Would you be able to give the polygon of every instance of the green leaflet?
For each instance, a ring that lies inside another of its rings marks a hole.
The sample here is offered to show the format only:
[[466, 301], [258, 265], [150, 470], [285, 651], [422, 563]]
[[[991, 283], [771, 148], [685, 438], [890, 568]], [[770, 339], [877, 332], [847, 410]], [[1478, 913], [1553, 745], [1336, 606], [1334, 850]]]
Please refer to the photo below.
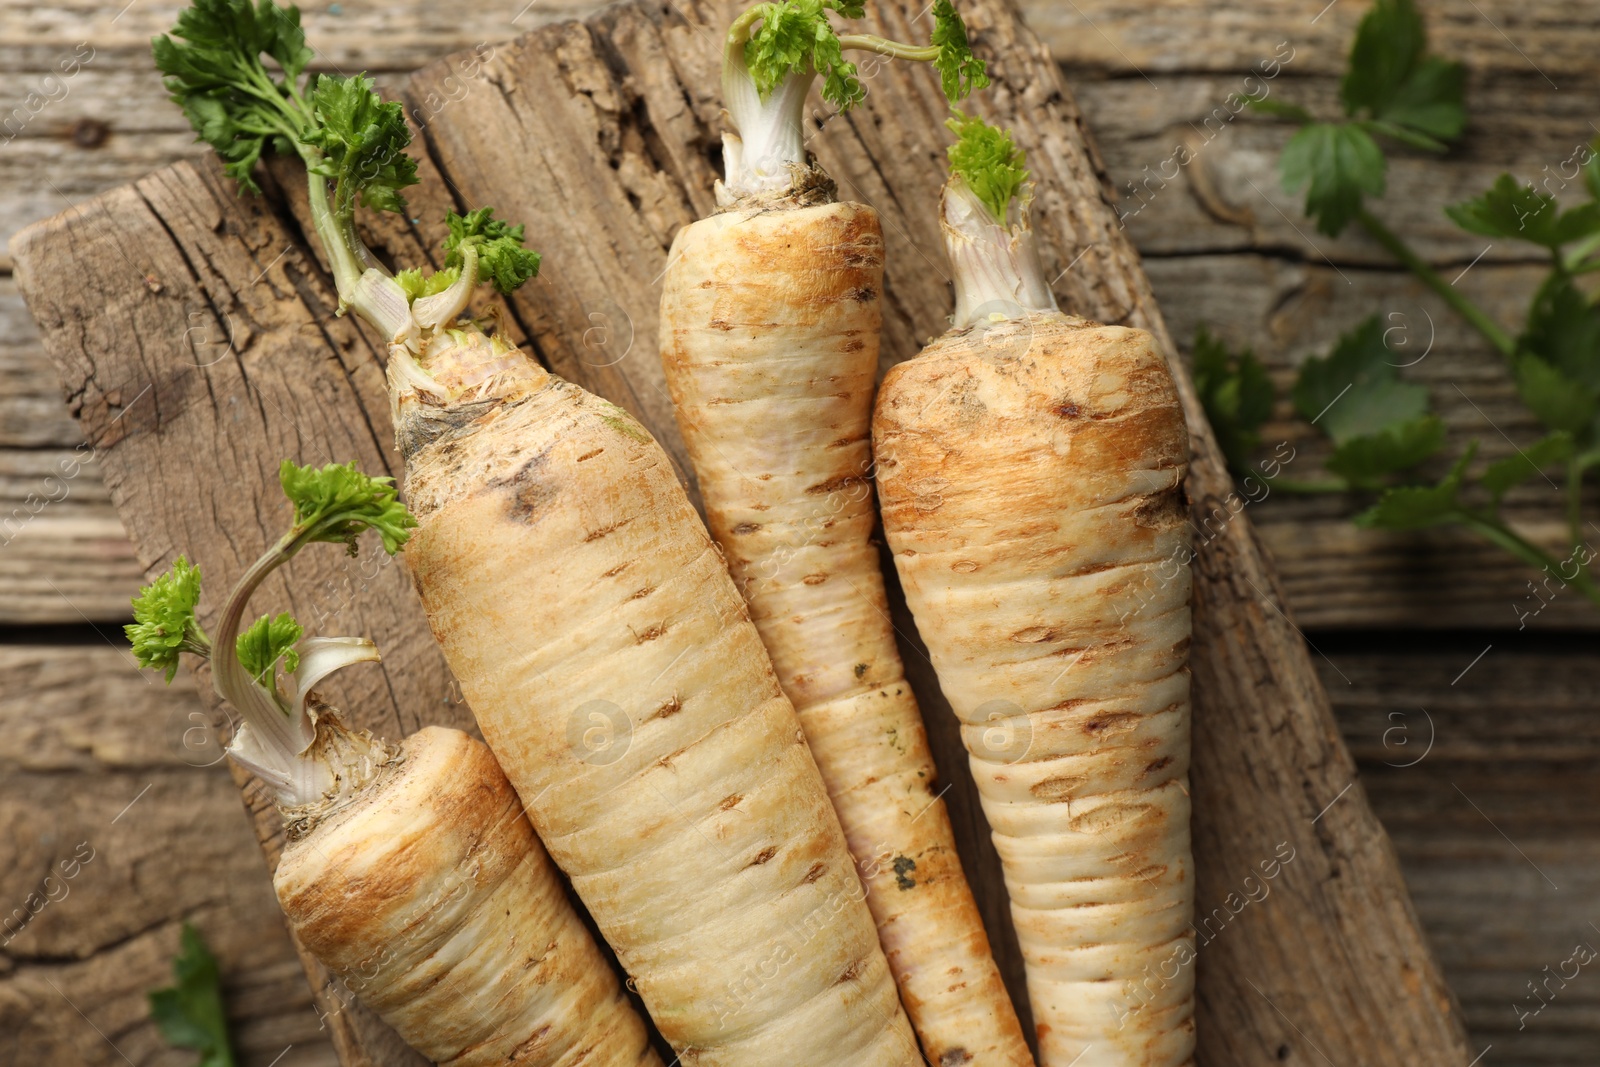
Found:
[[185, 922], [181, 936], [181, 951], [173, 960], [175, 986], [153, 991], [148, 996], [151, 1016], [167, 1042], [175, 1047], [199, 1050], [199, 1067], [234, 1067], [233, 1053], [230, 1045], [217, 962], [196, 929]]

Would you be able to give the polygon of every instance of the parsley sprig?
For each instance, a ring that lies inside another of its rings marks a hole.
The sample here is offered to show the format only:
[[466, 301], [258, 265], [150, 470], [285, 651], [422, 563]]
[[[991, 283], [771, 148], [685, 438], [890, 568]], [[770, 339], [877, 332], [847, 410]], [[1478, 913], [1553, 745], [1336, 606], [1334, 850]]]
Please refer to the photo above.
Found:
[[199, 932], [186, 922], [182, 927], [180, 952], [173, 960], [174, 985], [148, 993], [150, 1013], [165, 1040], [174, 1047], [196, 1050], [201, 1054], [197, 1067], [234, 1067], [235, 1061], [229, 1038], [218, 964]]
[[[418, 269], [393, 279], [362, 242], [354, 226], [357, 207], [400, 213], [408, 210], [402, 190], [418, 183], [416, 162], [408, 153], [412, 135], [400, 102], [384, 102], [370, 77], [306, 73], [315, 53], [306, 44], [298, 8], [260, 0], [193, 0], [169, 33], [152, 40], [152, 51], [172, 99], [181, 107], [199, 137], [217, 152], [227, 173], [249, 191], [260, 192], [253, 170], [265, 153], [298, 154], [306, 166], [313, 225], [328, 254], [341, 301], [393, 338], [406, 336], [409, 302], [448, 289], [460, 279], [460, 256], [446, 270], [430, 276]], [[448, 217], [454, 242], [463, 219], [477, 219], [470, 235], [482, 239], [476, 267], [466, 289], [485, 279], [505, 294], [537, 274], [538, 254], [522, 248], [522, 229], [493, 219], [489, 208]]]
[[962, 181], [991, 213], [997, 223], [1005, 224], [1009, 206], [1028, 181], [1029, 173], [1025, 166], [1025, 152], [1015, 145], [1008, 130], [985, 123], [980, 117], [967, 115], [954, 108], [945, 126], [959, 138], [947, 150], [951, 173]]
[[[1581, 164], [1586, 201], [1563, 210], [1554, 197], [1506, 174], [1477, 197], [1445, 208], [1446, 215], [1468, 233], [1533, 246], [1549, 259], [1550, 268], [1518, 330], [1506, 329], [1440, 274], [1370, 210], [1367, 201], [1385, 193], [1385, 141], [1430, 152], [1446, 152], [1467, 127], [1464, 66], [1428, 53], [1425, 26], [1412, 0], [1375, 0], [1357, 30], [1340, 90], [1345, 116], [1324, 122], [1294, 104], [1263, 100], [1255, 106], [1301, 126], [1283, 149], [1279, 167], [1286, 191], [1305, 190], [1305, 211], [1325, 235], [1337, 236], [1354, 221], [1502, 353], [1523, 401], [1547, 432], [1538, 440], [1475, 473], [1476, 442], [1471, 442], [1441, 479], [1416, 483], [1413, 469], [1442, 450], [1445, 433], [1422, 388], [1401, 380], [1376, 316], [1344, 336], [1328, 357], [1306, 361], [1292, 393], [1296, 413], [1317, 425], [1333, 446], [1325, 480], [1268, 479], [1286, 491], [1379, 492], [1376, 502], [1355, 519], [1363, 527], [1402, 529], [1458, 524], [1576, 588], [1600, 606], [1600, 590], [1588, 570], [1570, 561], [1593, 556], [1584, 542], [1581, 502], [1585, 474], [1600, 463], [1600, 305], [1579, 286], [1580, 276], [1600, 270], [1600, 140]], [[1217, 355], [1208, 337], [1196, 342], [1196, 382], [1233, 468], [1265, 477], [1247, 462], [1271, 407], [1249, 356]], [[1509, 489], [1555, 469], [1562, 472], [1571, 557], [1561, 562], [1515, 533], [1500, 516], [1502, 500]]]

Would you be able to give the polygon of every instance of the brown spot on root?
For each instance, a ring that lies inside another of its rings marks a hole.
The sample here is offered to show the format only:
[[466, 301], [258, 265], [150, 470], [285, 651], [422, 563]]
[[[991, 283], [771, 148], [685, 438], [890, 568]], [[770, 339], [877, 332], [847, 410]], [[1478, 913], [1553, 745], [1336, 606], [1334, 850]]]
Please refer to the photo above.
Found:
[[877, 295], [876, 291], [870, 288], [864, 287], [856, 287], [845, 292], [844, 296], [849, 299], [864, 303], [876, 299]]
[[959, 560], [951, 564], [951, 570], [957, 573], [966, 574], [974, 573], [980, 568], [980, 564], [972, 560]]
[[626, 569], [631, 565], [631, 561], [620, 564], [608, 570], [601, 575], [602, 578], [608, 578], [616, 576]]
[[540, 477], [541, 472], [548, 462], [549, 454], [547, 450], [531, 458], [509, 475], [492, 480], [488, 483], [491, 488], [509, 490], [509, 498], [506, 503], [507, 515], [511, 520], [528, 525], [536, 523], [548, 504], [560, 494], [557, 485]]
[[718, 811], [727, 811], [732, 809], [738, 805], [743, 799], [743, 795], [738, 793], [734, 793], [723, 799], [718, 806]]
[[596, 529], [588, 533], [583, 539], [583, 543], [590, 543], [605, 537], [630, 523], [632, 519], [624, 519], [619, 521]]
[[1082, 409], [1077, 403], [1068, 401], [1057, 406], [1053, 409], [1054, 413], [1063, 418], [1080, 418], [1083, 414]]
[[713, 319], [707, 324], [711, 328], [726, 331], [730, 331], [735, 327], [731, 324], [722, 319]]
[[682, 709], [683, 704], [680, 698], [675, 694], [671, 698], [660, 706], [650, 718], [655, 719], [664, 719], [676, 714]]
[[1030, 794], [1048, 803], [1056, 803], [1070, 800], [1076, 789], [1087, 780], [1082, 776], [1060, 776], [1043, 780], [1030, 787]]
[[1146, 766], [1141, 776], [1146, 776], [1165, 768], [1173, 762], [1172, 756], [1165, 756], [1153, 761]]
[[1043, 643], [1057, 639], [1057, 634], [1055, 630], [1046, 627], [1034, 626], [1013, 633], [1010, 638], [1013, 642], [1024, 643]]
[[775, 846], [769, 846], [758, 853], [747, 866], [747, 868], [762, 865], [768, 862], [776, 855], [778, 850]]
[[819, 585], [827, 581], [828, 575], [821, 573], [806, 575], [802, 580], [804, 585]]
[[578, 457], [576, 462], [583, 462], [603, 454], [605, 448], [597, 448], [586, 453]]
[[812, 884], [819, 880], [826, 872], [826, 865], [822, 863], [818, 862], [811, 867], [803, 878], [801, 884]]
[[857, 978], [863, 969], [863, 961], [857, 960], [847, 966], [837, 979], [836, 984], [844, 984]]
[[636, 636], [636, 643], [642, 644], [656, 639], [664, 635], [667, 631], [665, 624], [655, 624], [640, 632]]
[[747, 522], [743, 522], [732, 528], [732, 534], [737, 535], [747, 535], [755, 532], [761, 529], [761, 524]]
[[852, 338], [841, 345], [841, 351], [846, 352], [855, 352], [865, 348], [865, 343], [858, 338]]
[[917, 883], [908, 874], [916, 868], [916, 862], [902, 855], [894, 857], [893, 868], [896, 878], [896, 885], [901, 891], [909, 890], [915, 887]]
[[849, 437], [841, 437], [829, 443], [828, 448], [833, 448], [848, 447], [862, 442], [867, 440], [867, 435], [863, 434]]
[[1092, 736], [1102, 736], [1125, 733], [1134, 730], [1141, 716], [1135, 713], [1121, 712], [1114, 712], [1097, 716], [1083, 725], [1083, 732]]
[[[938, 1067], [958, 1067], [973, 1062], [973, 1056], [963, 1048], [957, 1047], [945, 1051], [939, 1058]], [[965, 987], [966, 983], [961, 983], [950, 987], [949, 992], [953, 992]]]
[[1080, 706], [1091, 702], [1091, 698], [1069, 698], [1043, 710], [1050, 711], [1067, 711], [1072, 710]]
[[861, 475], [849, 474], [809, 487], [805, 492], [816, 495], [826, 494], [865, 484], [865, 480]]
[[646, 586], [637, 590], [628, 597], [626, 601], [632, 601], [642, 599], [650, 595], [655, 591], [655, 587], [651, 586]]
[[854, 668], [855, 678], [860, 679], [864, 677], [869, 668], [869, 665], [865, 663], [857, 663]]
[[1183, 525], [1187, 519], [1187, 510], [1180, 487], [1175, 486], [1147, 498], [1135, 508], [1132, 518], [1136, 525], [1150, 529], [1166, 529]]

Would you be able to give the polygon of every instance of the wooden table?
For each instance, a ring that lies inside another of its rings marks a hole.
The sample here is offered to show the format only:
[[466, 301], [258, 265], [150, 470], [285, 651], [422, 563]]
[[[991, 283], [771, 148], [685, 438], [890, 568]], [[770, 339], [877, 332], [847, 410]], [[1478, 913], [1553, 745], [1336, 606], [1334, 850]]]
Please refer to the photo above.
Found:
[[[181, 916], [200, 923], [223, 957], [245, 1063], [332, 1063], [226, 773], [187, 767], [170, 741], [197, 707], [134, 674], [116, 634], [140, 572], [93, 467], [46, 482], [80, 442], [8, 273], [0, 274], [0, 446], [0, 721], [0, 815], [9, 827], [0, 854], [0, 903], [28, 895], [62, 834], [80, 834], [117, 862], [94, 866], [0, 952], [0, 1056], [9, 1062], [118, 1063], [179, 1063], [144, 1021], [143, 991], [163, 982]], [[1394, 838], [1424, 922], [1488, 1063], [1591, 1063], [1600, 1044], [1600, 985], [1576, 979], [1519, 1033], [1514, 1005], [1532, 1006], [1525, 984], [1599, 934], [1589, 926], [1600, 864], [1594, 631], [1600, 615], [1574, 598], [1559, 599], [1516, 632], [1527, 573], [1468, 540], [1360, 534], [1345, 521], [1350, 502], [1269, 499], [1251, 511], [1279, 564], [1296, 621], [1305, 628], [1372, 800]], [[1313, 238], [1271, 171], [1284, 131], [1254, 119], [1204, 123], [1254, 63], [1293, 51], [1272, 91], [1332, 111], [1343, 50], [1361, 7], [1313, 4], [1082, 3], [1034, 4], [1029, 14], [1072, 79], [1114, 184], [1125, 189], [1186, 143], [1197, 159], [1127, 219], [1175, 337], [1186, 341], [1201, 320], [1232, 342], [1252, 344], [1284, 385], [1297, 362], [1373, 311], [1402, 315], [1417, 330], [1437, 327], [1431, 355], [1408, 373], [1429, 386], [1456, 444], [1479, 435], [1491, 457], [1535, 436], [1496, 357], [1364, 240]], [[144, 41], [171, 24], [174, 5], [144, 2], [34, 11], [0, 6], [0, 53], [18, 99], [37, 86], [46, 102], [0, 135], [0, 235], [193, 151], [186, 128], [150, 71]], [[1582, 9], [1469, 2], [1427, 5], [1437, 50], [1469, 61], [1474, 130], [1449, 160], [1396, 159], [1383, 215], [1454, 276], [1484, 249], [1446, 223], [1438, 208], [1473, 193], [1507, 167], [1528, 178], [1567, 157], [1600, 107], [1593, 56], [1600, 32]], [[352, 4], [309, 6], [308, 27], [326, 66], [398, 74], [448, 50], [505, 39], [561, 12], [547, 6], [479, 12]], [[1511, 322], [1539, 277], [1537, 264], [1497, 245], [1459, 283]], [[1549, 489], [1513, 497], [1510, 513], [1526, 532], [1556, 542], [1558, 518]], [[1318, 453], [1283, 411], [1266, 435], [1292, 442], [1311, 465]], [[43, 81], [72, 55], [89, 56], [73, 77]]]

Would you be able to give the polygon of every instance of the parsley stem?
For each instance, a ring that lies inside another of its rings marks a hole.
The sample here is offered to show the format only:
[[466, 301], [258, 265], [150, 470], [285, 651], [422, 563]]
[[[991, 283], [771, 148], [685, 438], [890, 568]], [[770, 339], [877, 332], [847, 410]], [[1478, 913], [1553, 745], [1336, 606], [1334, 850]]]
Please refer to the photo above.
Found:
[[873, 52], [880, 55], [920, 62], [931, 62], [939, 56], [938, 46], [915, 46], [889, 40], [875, 35], [861, 34], [849, 34], [838, 37], [841, 50], [860, 50]]
[[1582, 529], [1582, 487], [1585, 468], [1582, 456], [1575, 451], [1567, 462], [1565, 493], [1570, 546], [1575, 550], [1583, 546]]
[[1497, 546], [1502, 548], [1524, 562], [1555, 578], [1564, 584], [1573, 586], [1596, 606], [1600, 606], [1600, 590], [1584, 566], [1579, 565], [1571, 578], [1567, 577], [1561, 569], [1562, 563], [1540, 548], [1519, 535], [1501, 520], [1463, 509], [1455, 512], [1459, 522]]
[[1271, 488], [1294, 494], [1321, 494], [1344, 493], [1352, 491], [1353, 487], [1345, 479], [1333, 478], [1320, 480], [1287, 478], [1281, 475], [1275, 478], [1267, 478], [1263, 471], [1254, 472], [1265, 481]]
[[1502, 355], [1509, 358], [1515, 351], [1515, 340], [1468, 298], [1444, 279], [1397, 235], [1364, 207], [1356, 216], [1361, 225], [1388, 251], [1488, 340]]

